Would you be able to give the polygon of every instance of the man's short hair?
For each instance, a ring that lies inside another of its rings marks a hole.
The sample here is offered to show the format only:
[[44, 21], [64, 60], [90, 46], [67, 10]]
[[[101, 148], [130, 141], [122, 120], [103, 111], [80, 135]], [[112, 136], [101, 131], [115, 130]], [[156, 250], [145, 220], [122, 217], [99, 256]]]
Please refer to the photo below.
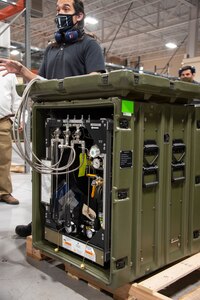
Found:
[[193, 74], [196, 73], [196, 70], [194, 66], [185, 66], [179, 69], [179, 78], [181, 76], [182, 72], [187, 70], [191, 70], [192, 75]]

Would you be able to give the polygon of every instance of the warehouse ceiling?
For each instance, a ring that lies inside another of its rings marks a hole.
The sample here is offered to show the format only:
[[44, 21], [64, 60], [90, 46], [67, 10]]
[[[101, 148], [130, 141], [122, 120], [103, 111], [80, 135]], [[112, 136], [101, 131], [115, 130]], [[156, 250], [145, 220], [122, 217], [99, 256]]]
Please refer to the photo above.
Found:
[[[98, 24], [94, 25], [85, 24], [85, 28], [87, 32], [94, 33], [108, 57], [118, 56], [123, 60], [136, 63], [140, 59], [144, 60], [148, 57], [154, 58], [169, 56], [178, 51], [184, 53], [186, 52], [186, 46], [188, 42], [192, 27], [196, 22], [200, 28], [199, 15], [199, 0], [104, 0], [84, 0], [85, 9], [86, 15], [94, 17], [98, 20]], [[56, 0], [45, 0], [43, 3], [43, 8], [40, 12], [43, 17], [31, 18], [30, 25], [32, 52], [39, 55], [43, 52], [41, 50], [45, 49], [49, 41], [53, 39], [55, 30], [56, 30], [54, 21], [56, 9]], [[24, 16], [22, 15], [15, 20], [11, 26], [11, 41], [23, 45], [25, 40], [25, 23]], [[177, 42], [178, 48], [174, 50], [167, 50], [165, 44], [168, 42]], [[1, 0], [0, 3], [0, 9], [9, 4]], [[11, 22], [16, 15], [8, 19], [3, 22]], [[199, 33], [195, 40], [200, 41], [200, 29]]]

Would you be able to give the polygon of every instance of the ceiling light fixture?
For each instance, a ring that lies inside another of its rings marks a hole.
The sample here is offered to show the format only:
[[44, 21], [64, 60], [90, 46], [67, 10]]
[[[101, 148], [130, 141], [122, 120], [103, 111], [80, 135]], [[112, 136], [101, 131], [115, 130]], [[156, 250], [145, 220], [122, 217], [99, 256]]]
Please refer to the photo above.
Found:
[[85, 24], [88, 24], [95, 25], [99, 22], [98, 21], [97, 19], [93, 17], [87, 16], [85, 19]]
[[20, 52], [17, 50], [15, 49], [11, 51], [10, 54], [15, 56], [19, 55]]
[[177, 46], [174, 42], [169, 42], [165, 44], [166, 47], [170, 49], [174, 49], [178, 47]]

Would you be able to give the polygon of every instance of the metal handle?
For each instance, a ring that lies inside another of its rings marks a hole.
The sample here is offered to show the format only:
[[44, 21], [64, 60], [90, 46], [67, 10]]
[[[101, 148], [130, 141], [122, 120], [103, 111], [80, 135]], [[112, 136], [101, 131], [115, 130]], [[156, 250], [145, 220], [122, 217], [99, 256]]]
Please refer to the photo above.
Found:
[[[172, 179], [171, 177], [172, 182], [177, 182], [181, 181], [181, 182], [185, 180], [185, 163], [183, 162], [181, 163], [175, 163], [175, 164], [173, 163], [171, 164], [172, 168]], [[173, 176], [176, 175], [173, 173], [178, 171], [181, 171], [182, 172], [182, 176], [177, 177]]]
[[[159, 148], [154, 140], [148, 140], [144, 141], [143, 154], [144, 152], [144, 165], [153, 166], [155, 166], [155, 163], [158, 157], [159, 153]], [[148, 160], [151, 158], [151, 161]]]
[[172, 149], [173, 153], [185, 153], [186, 146], [183, 142], [182, 140], [174, 140], [173, 142]]
[[[156, 165], [152, 166], [144, 167], [143, 165], [143, 187], [146, 188], [154, 187], [154, 186], [158, 185], [159, 181], [158, 180], [158, 166]], [[145, 176], [149, 176], [150, 175], [155, 175], [155, 180], [150, 182], [145, 182]]]
[[147, 155], [157, 155], [158, 153], [159, 148], [158, 147], [156, 144], [147, 144], [145, 145], [144, 146], [144, 154]]

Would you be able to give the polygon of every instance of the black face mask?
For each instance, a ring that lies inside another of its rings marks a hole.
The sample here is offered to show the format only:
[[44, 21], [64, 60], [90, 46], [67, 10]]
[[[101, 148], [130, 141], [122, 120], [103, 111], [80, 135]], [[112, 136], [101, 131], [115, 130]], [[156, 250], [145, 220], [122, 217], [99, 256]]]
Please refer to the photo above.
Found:
[[73, 16], [77, 14], [68, 15], [70, 14], [58, 14], [55, 19], [55, 22], [59, 31], [67, 31], [73, 28], [76, 24], [73, 23]]

